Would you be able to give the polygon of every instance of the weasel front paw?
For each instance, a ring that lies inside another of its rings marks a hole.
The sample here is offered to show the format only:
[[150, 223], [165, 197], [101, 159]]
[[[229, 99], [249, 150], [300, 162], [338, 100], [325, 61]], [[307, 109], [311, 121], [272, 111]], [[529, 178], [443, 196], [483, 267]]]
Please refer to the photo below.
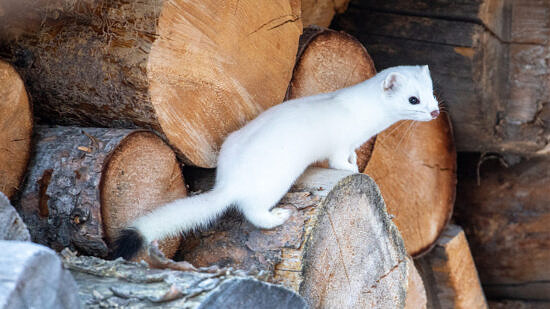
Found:
[[277, 218], [281, 222], [278, 224], [283, 224], [291, 215], [292, 214], [292, 210], [284, 208], [273, 208], [275, 209], [271, 210], [271, 214]]

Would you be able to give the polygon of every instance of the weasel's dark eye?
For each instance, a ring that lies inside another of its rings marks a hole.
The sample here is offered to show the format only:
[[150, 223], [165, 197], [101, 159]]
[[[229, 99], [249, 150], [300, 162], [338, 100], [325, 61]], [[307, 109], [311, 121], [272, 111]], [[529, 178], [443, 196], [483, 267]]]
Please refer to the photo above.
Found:
[[420, 103], [419, 99], [416, 97], [413, 96], [409, 98], [409, 103], [415, 105]]

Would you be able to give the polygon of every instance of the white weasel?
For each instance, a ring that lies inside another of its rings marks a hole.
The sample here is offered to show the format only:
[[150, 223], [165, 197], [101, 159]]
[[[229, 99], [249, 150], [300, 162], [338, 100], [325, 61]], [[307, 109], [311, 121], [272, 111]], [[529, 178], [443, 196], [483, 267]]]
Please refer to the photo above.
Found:
[[218, 160], [215, 187], [206, 193], [174, 201], [138, 219], [128, 229], [123, 229], [115, 243], [114, 256], [133, 257], [147, 242], [206, 226], [215, 220], [231, 205], [239, 209], [249, 222], [260, 228], [270, 229], [283, 223], [290, 217], [290, 210], [273, 207], [289, 189], [293, 183], [311, 163], [327, 159], [331, 168], [348, 170], [357, 172], [355, 149], [372, 137], [399, 120], [430, 121], [439, 115], [438, 103], [433, 94], [432, 80], [427, 66], [400, 66], [384, 70], [362, 83], [330, 93], [300, 98], [282, 103], [265, 111], [242, 128], [230, 134], [222, 145]]

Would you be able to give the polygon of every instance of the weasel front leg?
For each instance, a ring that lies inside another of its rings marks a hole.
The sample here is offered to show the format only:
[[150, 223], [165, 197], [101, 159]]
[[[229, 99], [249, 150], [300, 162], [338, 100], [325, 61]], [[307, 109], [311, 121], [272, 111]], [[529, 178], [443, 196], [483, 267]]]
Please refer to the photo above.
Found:
[[329, 158], [329, 167], [336, 169], [347, 170], [357, 173], [359, 172], [356, 162], [357, 158], [355, 151], [352, 151], [352, 153], [337, 153], [330, 157]]

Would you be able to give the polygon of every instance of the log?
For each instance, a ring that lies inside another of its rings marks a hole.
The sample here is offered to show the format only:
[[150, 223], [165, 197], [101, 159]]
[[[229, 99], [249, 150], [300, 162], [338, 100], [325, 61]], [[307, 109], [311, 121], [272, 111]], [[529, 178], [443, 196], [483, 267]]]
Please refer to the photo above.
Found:
[[[370, 78], [376, 74], [374, 63], [363, 45], [353, 37], [347, 34], [316, 26], [306, 27], [300, 39], [296, 63], [291, 81], [286, 96], [287, 100], [323, 93], [331, 92], [343, 88], [351, 86]], [[363, 171], [371, 155], [375, 136], [356, 150], [358, 169]], [[329, 167], [325, 161], [320, 167]]]
[[30, 235], [28, 230], [26, 226], [21, 218], [6, 196], [0, 191], [0, 240], [11, 240], [26, 241], [30, 241]]
[[302, 26], [299, 17], [299, 2], [294, 0], [235, 1], [226, 5], [220, 5], [219, 1], [149, 1], [83, 1], [76, 16], [44, 23], [39, 32], [23, 34], [16, 38], [0, 38], [0, 55], [4, 55], [14, 64], [25, 81], [34, 103], [36, 115], [41, 122], [68, 125], [131, 128], [140, 127], [154, 129], [167, 139], [186, 163], [206, 167], [215, 167], [218, 148], [226, 135], [235, 130], [264, 110], [282, 101], [290, 79]]
[[545, 309], [550, 307], [550, 302], [529, 301], [515, 300], [502, 300], [498, 301], [494, 300], [489, 302], [489, 308], [494, 309]]
[[414, 265], [412, 258], [408, 257], [411, 267], [409, 267], [408, 276], [408, 284], [407, 295], [405, 303], [405, 309], [423, 309], [427, 308], [427, 299], [426, 290], [422, 279], [420, 274], [417, 269]]
[[14, 241], [0, 241], [0, 272], [2, 276], [0, 283], [0, 307], [4, 309], [33, 308], [81, 308], [77, 294], [77, 286], [69, 271], [64, 268], [60, 259], [53, 250], [40, 245], [28, 242]]
[[528, 155], [550, 152], [548, 140], [550, 128], [544, 123], [550, 121], [550, 105], [545, 103], [550, 94], [548, 84], [550, 68], [545, 61], [550, 49], [549, 1], [478, 0], [454, 1], [430, 0], [409, 1], [353, 0], [345, 14], [336, 17], [332, 25], [335, 29], [347, 31], [368, 46], [370, 53], [379, 69], [402, 64], [429, 64], [434, 77], [448, 103], [451, 117], [455, 126], [457, 150], [479, 152], [507, 152]]
[[[173, 199], [186, 195], [186, 190], [179, 165], [173, 152], [159, 137], [149, 131], [137, 130], [66, 127], [47, 127], [41, 126], [37, 128], [35, 143], [35, 154], [31, 161], [19, 202], [16, 206], [23, 219], [29, 228], [33, 241], [50, 247], [59, 252], [66, 247], [84, 254], [104, 257], [108, 255], [110, 239], [120, 228], [124, 227], [133, 219]], [[160, 244], [166, 256], [172, 257], [179, 246], [180, 238], [176, 237]]]
[[405, 121], [397, 123], [379, 134], [376, 140], [371, 158], [364, 172], [373, 178], [379, 186], [390, 214], [394, 216], [394, 221], [403, 237], [407, 251], [411, 256], [416, 257], [430, 250], [444, 229], [452, 214], [456, 190], [456, 153], [454, 145], [452, 128], [447, 113], [443, 112], [438, 118], [429, 122], [417, 122]]
[[[293, 209], [293, 215], [285, 224], [272, 230], [263, 230], [256, 228], [236, 214], [229, 214], [214, 228], [186, 238], [179, 258], [201, 267], [214, 265], [246, 270], [253, 269], [266, 272], [271, 282], [280, 284], [300, 293], [306, 300], [311, 308], [362, 308], [377, 307], [400, 308], [404, 306], [408, 285], [407, 276], [408, 268], [412, 267], [406, 258], [406, 253], [399, 233], [389, 218], [376, 184], [366, 175], [313, 167], [307, 170], [280, 202], [278, 206]], [[212, 180], [196, 179], [185, 174], [191, 188], [209, 184]]]
[[337, 13], [341, 14], [346, 11], [349, 1], [350, 0], [301, 0], [301, 17], [304, 27], [315, 25], [323, 27], [329, 27], [334, 16]]
[[116, 307], [147, 308], [151, 307], [158, 308], [268, 308], [281, 309], [286, 308], [299, 309], [306, 308], [305, 300], [294, 292], [280, 286], [274, 285], [257, 279], [253, 276], [242, 273], [228, 271], [216, 274], [197, 272], [186, 272], [171, 270], [151, 269], [140, 263], [127, 262], [121, 259], [110, 261], [103, 260], [95, 257], [83, 256], [78, 257], [65, 249], [62, 253], [64, 266], [70, 270], [78, 284], [80, 300], [88, 308], [109, 308]]
[[8, 198], [12, 198], [15, 192], [18, 190], [26, 169], [30, 154], [30, 147], [33, 123], [32, 113], [31, 108], [23, 82], [12, 66], [5, 62], [0, 61], [0, 192], [3, 192]]
[[[499, 160], [494, 156], [485, 156], [481, 159], [479, 154], [461, 155], [459, 163], [460, 169], [455, 220], [463, 226], [468, 237], [484, 288], [489, 298], [496, 299], [506, 298], [511, 299], [525, 299], [550, 301], [550, 270], [548, 266], [550, 259], [550, 228], [550, 198], [548, 191], [550, 180], [550, 158], [546, 157], [523, 161], [514, 165]], [[478, 179], [476, 171], [479, 171], [479, 184]]]
[[424, 282], [428, 298], [428, 308], [450, 308], [465, 309], [488, 308], [478, 275], [464, 232], [459, 226], [453, 225], [449, 225], [442, 236], [438, 240], [434, 250], [423, 257], [417, 260], [417, 265]]

